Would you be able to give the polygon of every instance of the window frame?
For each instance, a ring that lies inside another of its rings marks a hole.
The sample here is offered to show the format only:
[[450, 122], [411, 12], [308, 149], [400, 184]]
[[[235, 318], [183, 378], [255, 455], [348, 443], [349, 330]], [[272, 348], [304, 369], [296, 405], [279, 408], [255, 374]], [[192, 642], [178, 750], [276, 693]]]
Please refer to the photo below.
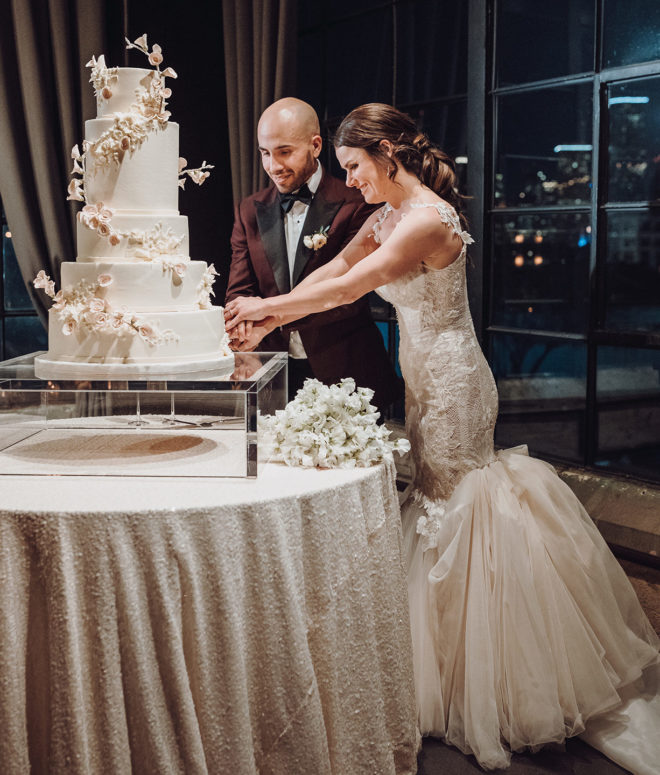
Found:
[[[477, 301], [483, 312], [482, 338], [488, 358], [492, 360], [492, 340], [494, 334], [508, 334], [586, 342], [587, 351], [587, 372], [586, 377], [584, 467], [603, 473], [603, 468], [596, 465], [598, 428], [597, 353], [600, 346], [627, 347], [660, 350], [660, 332], [615, 331], [605, 326], [606, 293], [605, 280], [607, 266], [606, 219], [609, 212], [633, 211], [638, 212], [660, 209], [660, 202], [642, 201], [619, 203], [606, 201], [608, 177], [608, 120], [607, 89], [611, 84], [660, 75], [660, 60], [603, 69], [603, 22], [604, 0], [595, 0], [594, 29], [595, 52], [594, 71], [498, 87], [496, 83], [497, 17], [500, 0], [470, 0], [470, 32], [468, 54], [472, 75], [468, 80], [471, 105], [484, 105], [482, 123], [476, 127], [476, 116], [470, 111], [471, 120], [468, 135], [468, 158], [477, 162], [483, 157], [483, 164], [469, 164], [474, 178], [483, 169], [480, 223], [478, 218], [473, 218], [482, 228], [472, 230], [491, 256], [494, 242], [494, 217], [505, 212], [513, 215], [517, 213], [590, 212], [592, 237], [590, 245], [589, 266], [590, 307], [585, 334], [566, 332], [548, 332], [492, 325], [491, 321], [494, 304], [493, 261], [486, 266], [480, 253], [482, 283], [471, 289], [480, 297]], [[592, 138], [592, 190], [590, 204], [511, 207], [494, 207], [497, 117], [499, 98], [509, 94], [534, 93], [553, 85], [591, 82], [593, 95]]]

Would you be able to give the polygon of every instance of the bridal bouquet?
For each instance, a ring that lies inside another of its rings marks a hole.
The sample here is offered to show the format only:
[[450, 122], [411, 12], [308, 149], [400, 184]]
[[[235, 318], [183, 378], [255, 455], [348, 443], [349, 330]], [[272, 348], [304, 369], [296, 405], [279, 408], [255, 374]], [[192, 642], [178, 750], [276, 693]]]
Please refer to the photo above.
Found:
[[266, 454], [270, 454], [272, 460], [305, 467], [344, 468], [367, 467], [382, 460], [392, 460], [394, 451], [405, 453], [411, 448], [407, 439], [389, 440], [390, 431], [376, 422], [380, 414], [370, 401], [375, 391], [367, 388], [356, 388], [354, 380], [349, 378], [329, 387], [315, 379], [307, 379], [293, 400], [274, 414], [259, 417], [259, 442]]

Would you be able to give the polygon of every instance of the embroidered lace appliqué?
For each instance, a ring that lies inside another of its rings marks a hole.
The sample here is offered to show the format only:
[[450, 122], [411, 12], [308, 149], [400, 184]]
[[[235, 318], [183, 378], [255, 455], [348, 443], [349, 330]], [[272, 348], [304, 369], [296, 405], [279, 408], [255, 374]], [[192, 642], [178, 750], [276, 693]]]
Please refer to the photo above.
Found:
[[379, 244], [381, 244], [381, 236], [380, 232], [382, 224], [392, 210], [392, 206], [387, 203], [381, 209], [378, 214], [377, 220], [374, 224], [372, 233], [375, 241]]
[[[444, 512], [444, 505], [458, 483], [471, 469], [483, 467], [494, 460], [493, 435], [498, 406], [495, 383], [475, 334], [469, 309], [465, 273], [466, 245], [472, 242], [470, 235], [462, 230], [458, 215], [450, 205], [442, 203], [420, 203], [412, 207], [434, 207], [440, 216], [463, 240], [464, 246], [458, 258], [445, 268], [435, 269], [422, 263], [405, 275], [378, 289], [378, 293], [395, 306], [400, 328], [400, 364], [406, 384], [406, 425], [415, 471], [413, 481], [416, 501], [423, 507], [426, 515], [418, 521], [418, 530], [424, 537], [424, 547], [432, 545]], [[382, 225], [392, 209], [387, 205], [380, 211], [373, 235], [380, 242]]]

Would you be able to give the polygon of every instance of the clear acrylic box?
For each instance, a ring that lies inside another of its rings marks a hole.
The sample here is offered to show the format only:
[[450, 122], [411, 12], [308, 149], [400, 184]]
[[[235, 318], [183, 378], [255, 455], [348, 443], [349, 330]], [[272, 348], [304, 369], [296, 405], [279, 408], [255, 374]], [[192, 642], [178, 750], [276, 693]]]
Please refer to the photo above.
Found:
[[257, 477], [260, 462], [257, 445], [257, 414], [271, 414], [287, 405], [287, 353], [236, 353], [233, 369], [121, 380], [39, 379], [33, 374], [35, 353], [0, 363], [0, 475], [51, 475]]

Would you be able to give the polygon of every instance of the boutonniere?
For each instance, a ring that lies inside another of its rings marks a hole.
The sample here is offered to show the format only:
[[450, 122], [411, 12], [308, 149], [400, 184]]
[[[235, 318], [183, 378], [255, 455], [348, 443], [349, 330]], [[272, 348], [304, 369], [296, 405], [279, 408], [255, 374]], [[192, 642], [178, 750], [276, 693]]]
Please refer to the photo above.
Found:
[[303, 242], [306, 247], [315, 251], [319, 250], [327, 244], [327, 237], [329, 230], [329, 225], [323, 227], [309, 235], [304, 235]]

